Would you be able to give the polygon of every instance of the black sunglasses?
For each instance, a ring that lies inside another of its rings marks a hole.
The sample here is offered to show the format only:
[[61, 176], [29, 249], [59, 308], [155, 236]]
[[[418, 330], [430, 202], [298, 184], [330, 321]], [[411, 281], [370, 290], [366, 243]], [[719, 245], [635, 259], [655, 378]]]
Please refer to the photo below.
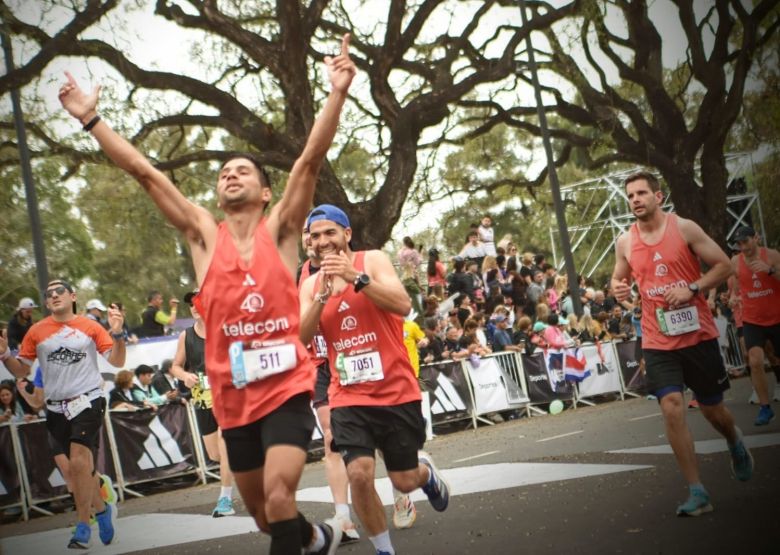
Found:
[[64, 286], [60, 285], [52, 289], [50, 289], [45, 292], [45, 296], [46, 298], [50, 298], [54, 296], [54, 294], [59, 295], [63, 295], [68, 289]]

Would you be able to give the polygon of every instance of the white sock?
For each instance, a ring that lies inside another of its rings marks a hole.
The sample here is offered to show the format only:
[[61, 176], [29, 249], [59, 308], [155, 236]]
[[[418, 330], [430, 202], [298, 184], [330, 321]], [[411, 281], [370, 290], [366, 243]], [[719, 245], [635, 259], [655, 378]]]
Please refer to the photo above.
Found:
[[349, 522], [352, 522], [350, 508], [348, 504], [341, 504], [337, 503], [335, 506], [335, 512], [336, 516], [341, 518]]
[[312, 525], [314, 537], [313, 543], [308, 547], [307, 552], [310, 553], [315, 553], [321, 550], [325, 545], [325, 536], [322, 530], [319, 525]]
[[369, 538], [373, 545], [376, 551], [383, 551], [392, 555], [396, 555], [390, 539], [389, 531], [385, 529], [385, 531], [375, 536]]
[[222, 486], [220, 491], [219, 498], [225, 497], [229, 499], [232, 499], [232, 486], [227, 486], [229, 487]]

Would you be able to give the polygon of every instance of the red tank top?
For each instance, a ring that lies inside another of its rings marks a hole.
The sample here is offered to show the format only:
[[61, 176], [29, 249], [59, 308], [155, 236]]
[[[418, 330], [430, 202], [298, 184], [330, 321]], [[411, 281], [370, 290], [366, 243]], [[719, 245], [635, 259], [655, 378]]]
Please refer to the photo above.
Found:
[[633, 278], [637, 282], [642, 300], [642, 348], [665, 350], [674, 350], [694, 345], [719, 336], [713, 317], [705, 299], [702, 294], [695, 295], [690, 303], [697, 308], [700, 328], [695, 331], [675, 336], [664, 335], [660, 330], [656, 315], [656, 309], [670, 310], [662, 295], [671, 287], [686, 287], [702, 276], [698, 259], [680, 233], [678, 226], [678, 217], [674, 214], [667, 214], [666, 228], [662, 239], [654, 246], [642, 242], [636, 222], [631, 227], [631, 251], [629, 259]]
[[[747, 323], [763, 326], [772, 326], [780, 323], [780, 283], [766, 272], [753, 272], [745, 262], [744, 255], [740, 254], [738, 258], [738, 276], [740, 293], [743, 305], [742, 320]], [[769, 259], [765, 248], [761, 247], [759, 251], [759, 258], [765, 262]]]
[[[295, 395], [313, 391], [314, 379], [314, 368], [299, 337], [299, 303], [293, 277], [284, 265], [275, 245], [266, 228], [265, 220], [261, 220], [255, 231], [252, 261], [248, 266], [241, 258], [225, 223], [219, 224], [214, 255], [199, 293], [193, 300], [203, 316], [207, 331], [205, 350], [206, 368], [212, 390], [214, 414], [222, 430], [249, 424], [265, 416]], [[233, 386], [228, 347], [235, 341], [242, 341], [246, 348], [257, 348], [284, 342], [294, 344], [297, 364], [294, 368], [258, 381], [249, 382], [242, 390]]]
[[[314, 365], [318, 367], [327, 360], [327, 349], [325, 341], [318, 329], [307, 349], [310, 357]], [[298, 288], [299, 292], [303, 283], [311, 274], [311, 263], [308, 258], [302, 265], [298, 282]]]
[[[421, 400], [420, 390], [403, 341], [403, 318], [381, 309], [362, 292], [356, 293], [350, 284], [341, 293], [332, 295], [322, 312], [319, 325], [328, 346], [328, 358], [331, 370], [331, 382], [328, 393], [330, 407], [357, 406], [392, 406]], [[383, 380], [341, 385], [339, 356], [342, 364], [351, 357], [366, 358], [376, 353], [381, 361]], [[354, 267], [359, 272], [364, 271], [364, 252], [355, 252]]]

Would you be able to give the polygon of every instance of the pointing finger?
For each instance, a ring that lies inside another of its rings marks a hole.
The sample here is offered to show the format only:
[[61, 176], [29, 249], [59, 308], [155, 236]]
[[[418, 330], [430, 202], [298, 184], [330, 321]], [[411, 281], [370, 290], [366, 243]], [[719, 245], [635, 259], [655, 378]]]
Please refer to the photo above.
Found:
[[77, 82], [73, 76], [69, 71], [65, 71], [65, 73], [68, 83], [73, 86], [77, 86]]
[[341, 50], [341, 55], [344, 56], [349, 56], [349, 46], [351, 37], [350, 33], [345, 33], [342, 39]]

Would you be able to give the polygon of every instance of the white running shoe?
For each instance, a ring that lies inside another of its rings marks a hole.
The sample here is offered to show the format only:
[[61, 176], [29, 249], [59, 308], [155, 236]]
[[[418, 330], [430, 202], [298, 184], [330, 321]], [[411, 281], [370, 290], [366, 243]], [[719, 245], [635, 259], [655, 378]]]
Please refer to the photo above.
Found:
[[351, 520], [335, 514], [335, 519], [341, 523], [342, 534], [340, 543], [343, 545], [359, 541], [360, 537], [356, 525]]
[[410, 528], [416, 519], [416, 509], [413, 502], [408, 495], [401, 494], [396, 497], [394, 504], [393, 524], [398, 529]]
[[753, 389], [750, 397], [748, 401], [750, 405], [751, 404], [754, 405], [759, 403], [759, 400], [756, 391]]

